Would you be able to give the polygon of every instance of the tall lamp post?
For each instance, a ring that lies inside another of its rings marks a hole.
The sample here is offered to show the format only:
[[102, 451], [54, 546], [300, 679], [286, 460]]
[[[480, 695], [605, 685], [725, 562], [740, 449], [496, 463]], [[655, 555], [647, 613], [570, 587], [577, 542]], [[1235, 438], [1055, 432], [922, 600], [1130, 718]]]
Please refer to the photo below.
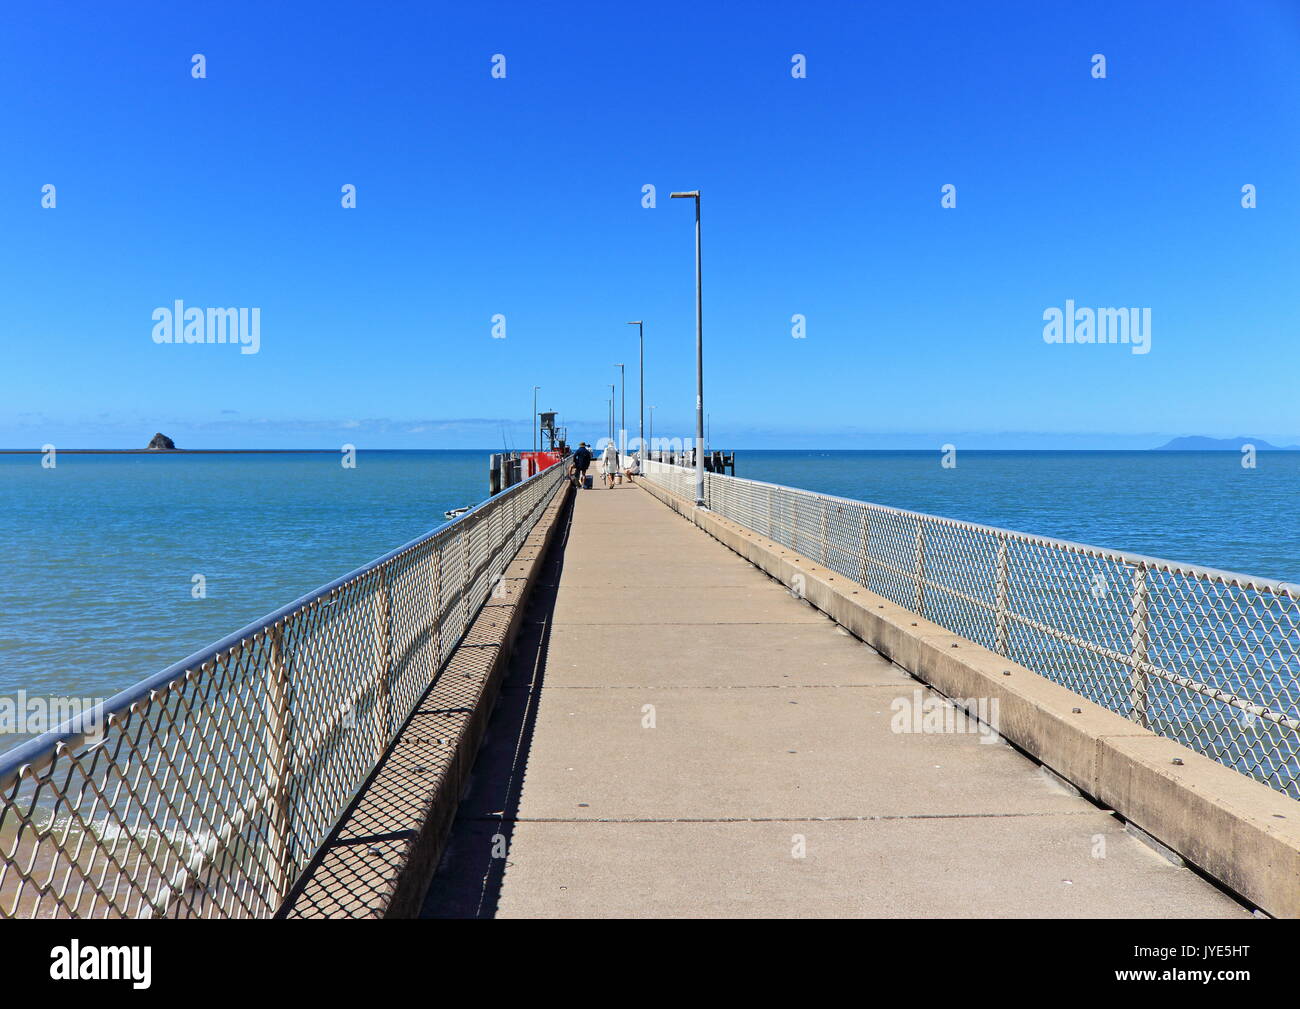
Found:
[[703, 452], [704, 430], [703, 393], [702, 314], [701, 247], [700, 214], [700, 190], [671, 193], [671, 198], [693, 198], [695, 202], [696, 301], [697, 338], [696, 345], [697, 383], [695, 458], [696, 482], [695, 503], [699, 508], [704, 506], [704, 475]]
[[539, 428], [538, 422], [537, 403], [537, 396], [540, 386], [535, 385], [533, 388], [533, 407], [532, 422], [533, 434], [533, 447], [536, 452], [539, 447], [538, 442], [539, 436], [538, 432]]
[[648, 447], [645, 438], [644, 369], [644, 343], [643, 322], [639, 320], [626, 324], [639, 326], [639, 371], [640, 393], [639, 399], [640, 421], [639, 428], [640, 450], [637, 457], [646, 457]]
[[609, 416], [609, 436], [611, 441], [615, 441], [615, 411], [616, 397], [615, 393], [616, 385], [611, 383], [610, 411]]
[[620, 427], [617, 435], [619, 442], [619, 446], [620, 455], [624, 453], [625, 445], [624, 440], [626, 436], [626, 400], [625, 367], [624, 363], [617, 363], [614, 365], [620, 369], [620, 378], [622, 389], [622, 407]]
[[[655, 408], [654, 404], [649, 407], [650, 413], [650, 421], [649, 432], [650, 442], [652, 445], [653, 439], [653, 415]], [[647, 458], [650, 457], [648, 450], [647, 452]]]

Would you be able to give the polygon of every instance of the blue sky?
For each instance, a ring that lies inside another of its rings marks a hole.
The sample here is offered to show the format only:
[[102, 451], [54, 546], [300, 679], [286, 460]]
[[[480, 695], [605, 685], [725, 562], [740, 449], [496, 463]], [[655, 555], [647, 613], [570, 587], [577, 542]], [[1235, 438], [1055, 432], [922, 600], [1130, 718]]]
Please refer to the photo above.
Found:
[[[162, 429], [185, 447], [490, 447], [526, 445], [533, 384], [579, 437], [602, 435], [613, 362], [628, 362], [629, 427], [636, 412], [635, 317], [647, 321], [646, 402], [657, 404], [655, 434], [689, 434], [694, 422], [693, 213], [670, 190], [703, 190], [706, 395], [714, 445], [748, 447], [1146, 447], [1178, 433], [1300, 441], [1296, 388], [1300, 326], [1300, 3], [604, 4], [83, 3], [9, 5], [0, 12], [0, 276], [0, 446], [136, 447]], [[151, 312], [180, 298], [189, 306], [261, 308], [261, 351], [153, 343]], [[1065, 304], [1151, 308], [1152, 349], [1044, 343], [1043, 310]], [[341, 185], [357, 186], [357, 209], [340, 208]], [[192, 54], [207, 57], [207, 79], [190, 76]], [[57, 208], [40, 207], [42, 185], [57, 186]], [[942, 185], [957, 186], [957, 208], [940, 207]], [[790, 76], [793, 53], [807, 56], [807, 78]], [[807, 316], [807, 338], [791, 338], [793, 314]], [[1257, 209], [1241, 208], [1244, 184], [1257, 186]], [[506, 339], [491, 338], [491, 316], [506, 316]], [[657, 207], [642, 208], [642, 185], [657, 186]], [[1106, 79], [1092, 77], [1092, 54], [1106, 55]], [[506, 78], [490, 76], [494, 53], [506, 55]]]

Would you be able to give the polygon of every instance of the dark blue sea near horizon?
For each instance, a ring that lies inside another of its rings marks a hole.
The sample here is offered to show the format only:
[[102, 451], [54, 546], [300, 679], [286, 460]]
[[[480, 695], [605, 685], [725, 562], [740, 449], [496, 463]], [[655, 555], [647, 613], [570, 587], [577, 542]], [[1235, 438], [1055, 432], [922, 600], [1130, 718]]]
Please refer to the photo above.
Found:
[[[356, 469], [343, 469], [338, 453], [135, 455], [60, 455], [55, 469], [42, 468], [40, 455], [0, 455], [0, 696], [22, 690], [47, 696], [106, 697], [294, 599], [444, 522], [443, 511], [482, 500], [487, 491], [487, 449], [419, 451], [360, 451]], [[1238, 452], [959, 451], [955, 469], [942, 468], [938, 451], [739, 450], [736, 475], [1007, 528], [1290, 581], [1300, 581], [1300, 532], [1289, 511], [1300, 484], [1300, 452], [1259, 453], [1256, 469], [1243, 469]], [[206, 599], [191, 595], [196, 573], [206, 579]]]

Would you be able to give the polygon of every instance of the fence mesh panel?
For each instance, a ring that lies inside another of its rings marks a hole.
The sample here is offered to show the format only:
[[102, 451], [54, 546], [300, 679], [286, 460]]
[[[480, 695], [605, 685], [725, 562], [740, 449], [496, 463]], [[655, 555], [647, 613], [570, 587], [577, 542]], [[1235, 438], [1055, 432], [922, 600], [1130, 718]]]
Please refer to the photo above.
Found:
[[64, 726], [0, 756], [0, 917], [270, 917], [307, 866], [432, 682], [524, 540], [563, 483], [564, 467], [555, 466], [503, 492], [456, 520], [102, 704], [83, 724]]
[[[899, 605], [1008, 658], [1148, 728], [1296, 798], [1300, 798], [1300, 591], [1293, 585], [1071, 543], [718, 474], [706, 476], [707, 508], [810, 558]], [[694, 498], [693, 470], [653, 461], [645, 465], [646, 478], [687, 501]]]

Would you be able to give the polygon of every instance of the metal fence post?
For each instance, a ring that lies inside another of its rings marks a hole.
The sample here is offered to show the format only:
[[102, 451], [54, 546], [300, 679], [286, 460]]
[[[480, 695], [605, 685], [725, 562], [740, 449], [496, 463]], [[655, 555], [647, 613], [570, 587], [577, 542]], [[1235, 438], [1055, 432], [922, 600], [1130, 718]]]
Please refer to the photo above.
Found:
[[434, 648], [430, 674], [430, 684], [435, 680], [444, 660], [443, 647], [442, 572], [442, 543], [436, 543], [431, 550], [431, 563], [432, 571], [430, 591], [434, 621]]
[[378, 583], [375, 596], [376, 640], [375, 667], [376, 683], [375, 699], [376, 759], [381, 759], [387, 745], [390, 719], [390, 687], [391, 629], [390, 625], [391, 607], [385, 570], [381, 568], [378, 572]]
[[468, 595], [470, 584], [471, 560], [471, 537], [477, 523], [477, 515], [470, 515], [471, 520], [463, 524], [459, 541], [461, 548], [461, 572], [458, 589], [458, 622], [456, 634], [457, 639], [468, 629], [470, 622]]
[[270, 629], [264, 705], [267, 788], [269, 815], [268, 843], [273, 866], [271, 884], [276, 909], [287, 896], [289, 883], [289, 805], [290, 695], [287, 668], [283, 652], [283, 624], [278, 624]]
[[862, 532], [860, 558], [859, 582], [866, 587], [869, 577], [870, 537], [870, 508], [864, 508], [862, 518]]
[[1007, 621], [1009, 590], [1008, 544], [1005, 536], [998, 535], [997, 540], [997, 548], [995, 586], [994, 636], [995, 642], [994, 649], [997, 653], [1005, 656], [1009, 654], [1007, 628]]
[[820, 559], [823, 566], [828, 566], [828, 506], [827, 502], [822, 501], [821, 505], [820, 528], [820, 546], [821, 548]]
[[915, 590], [914, 597], [914, 612], [919, 615], [923, 613], [924, 599], [924, 521], [918, 516], [916, 520], [916, 529], [914, 567]]
[[774, 530], [775, 532], [775, 487], [769, 487], [768, 492], [768, 529], [767, 533], [769, 539], [775, 540]]
[[1131, 612], [1132, 629], [1130, 647], [1130, 701], [1133, 719], [1144, 727], [1149, 727], [1148, 704], [1148, 675], [1144, 666], [1148, 662], [1149, 644], [1149, 599], [1148, 570], [1145, 563], [1138, 563], [1134, 570], [1132, 583]]

